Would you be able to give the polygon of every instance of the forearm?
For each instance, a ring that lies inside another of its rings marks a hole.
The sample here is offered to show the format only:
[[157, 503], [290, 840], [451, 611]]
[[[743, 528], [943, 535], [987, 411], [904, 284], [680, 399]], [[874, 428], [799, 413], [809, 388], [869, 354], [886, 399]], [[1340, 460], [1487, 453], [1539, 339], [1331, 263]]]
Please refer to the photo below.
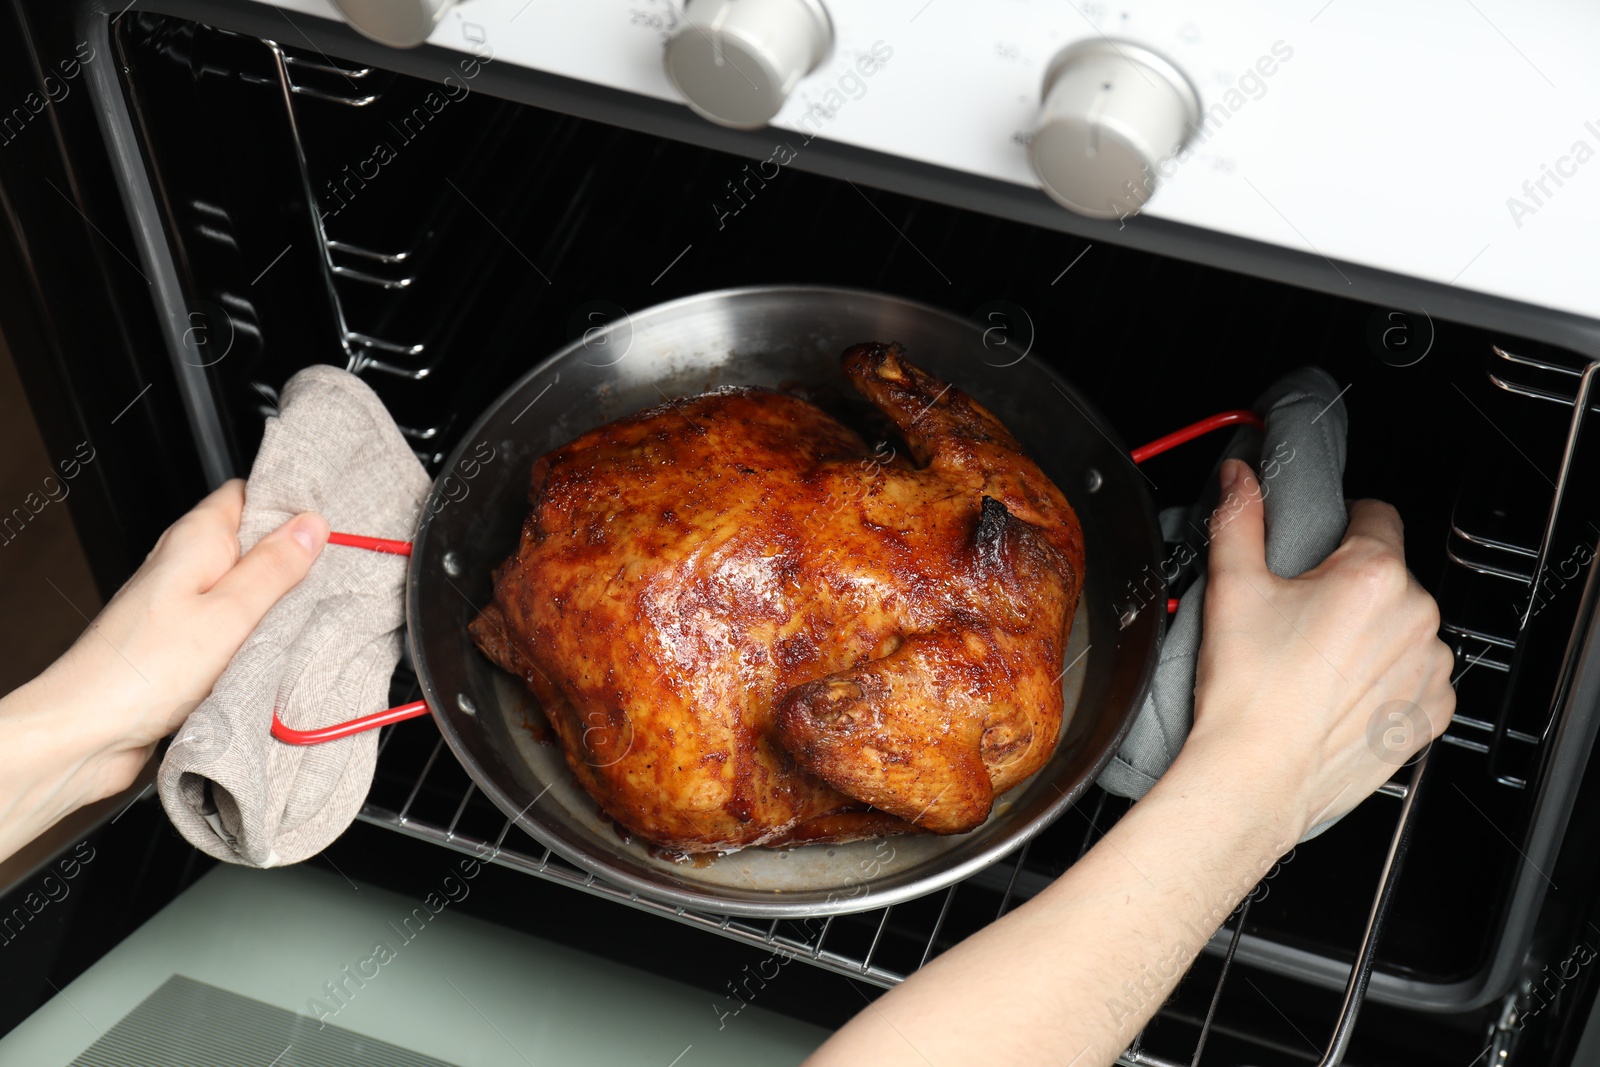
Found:
[[1079, 1067], [1111, 1063], [1159, 1006], [1217, 927], [1301, 832], [1299, 816], [1255, 785], [1242, 765], [1230, 771], [1215, 759], [1180, 761], [1094, 848], [1045, 891], [991, 926], [942, 955], [845, 1027], [814, 1056], [813, 1067], [835, 1064], [1018, 1063], [1057, 1062]]
[[130, 751], [127, 742], [110, 726], [118, 720], [116, 708], [93, 709], [83, 702], [83, 693], [58, 671], [50, 671], [0, 699], [0, 859], [10, 855], [75, 809], [125, 788], [148, 754], [147, 750]]

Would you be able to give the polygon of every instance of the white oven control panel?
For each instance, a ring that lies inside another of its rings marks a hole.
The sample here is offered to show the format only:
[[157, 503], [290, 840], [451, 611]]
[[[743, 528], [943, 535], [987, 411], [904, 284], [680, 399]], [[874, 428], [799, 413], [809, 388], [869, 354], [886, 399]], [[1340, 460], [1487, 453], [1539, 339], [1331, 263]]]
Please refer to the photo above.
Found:
[[1600, 63], [1600, 4], [1502, 0], [1315, 0], [1205, 5], [1176, 0], [583, 0], [264, 0], [288, 11], [347, 21], [391, 44], [425, 37], [433, 45], [693, 107], [705, 120], [768, 129], [780, 165], [802, 156], [811, 139], [824, 139], [1037, 189], [1092, 216], [1148, 215], [1302, 251], [1335, 264], [1346, 261], [1600, 319]]

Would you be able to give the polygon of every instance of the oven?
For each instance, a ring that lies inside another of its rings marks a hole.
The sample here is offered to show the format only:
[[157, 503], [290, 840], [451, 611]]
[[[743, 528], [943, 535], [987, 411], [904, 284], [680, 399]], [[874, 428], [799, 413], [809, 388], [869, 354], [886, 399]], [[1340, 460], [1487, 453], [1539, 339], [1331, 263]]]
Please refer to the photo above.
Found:
[[[1600, 1056], [1595, 1000], [1597, 779], [1589, 764], [1600, 713], [1594, 562], [1600, 535], [1600, 457], [1592, 433], [1600, 312], [1592, 255], [1600, 204], [1585, 166], [1600, 134], [1553, 85], [1596, 87], [1577, 49], [1596, 16], [1569, 11], [1567, 28], [1489, 7], [1395, 11], [1358, 1], [1212, 14], [1170, 4], [771, 3], [773, 117], [739, 112], [693, 40], [665, 73], [689, 16], [672, 0], [560, 5], [519, 0], [343, 6], [362, 33], [326, 2], [9, 2], [0, 39], [0, 191], [6, 215], [0, 318], [53, 453], [90, 439], [100, 455], [69, 500], [99, 583], [113, 590], [166, 525], [210, 485], [246, 470], [284, 381], [313, 362], [348, 367], [374, 388], [432, 474], [486, 404], [541, 359], [593, 329], [672, 298], [738, 286], [806, 283], [881, 291], [969, 317], [987, 329], [995, 360], [1043, 360], [1091, 398], [1128, 444], [1245, 405], [1287, 369], [1314, 363], [1340, 380], [1351, 417], [1346, 492], [1395, 502], [1406, 522], [1408, 566], [1441, 604], [1443, 637], [1456, 651], [1457, 713], [1418, 775], [1410, 766], [1337, 826], [1286, 856], [1229, 919], [1123, 1061], [1132, 1064], [1581, 1064]], [[356, 825], [312, 865], [410, 895], [453, 853], [493, 857], [469, 914], [696, 987], [724, 1023], [750, 1004], [828, 1027], [1050, 883], [1129, 806], [1095, 787], [1027, 845], [949, 888], [890, 908], [808, 924], [694, 912], [606, 882], [535, 843], [475, 788], [427, 719], [386, 728], [373, 788]], [[58, 935], [18, 943], [6, 1024], [16, 1025], [209, 871], [147, 795], [90, 834], [100, 854]], [[1086, 185], [1054, 170], [1044, 129], [1071, 130], [1079, 101], [1058, 56], [1094, 67], [1096, 49], [1133, 53], [1172, 101], [1137, 105], [1127, 122], [1189, 124], [1189, 150]], [[1201, 442], [1144, 466], [1158, 507], [1192, 503], [1217, 454]], [[418, 696], [405, 664], [393, 679], [394, 704]], [[772, 960], [775, 978], [740, 977]]]

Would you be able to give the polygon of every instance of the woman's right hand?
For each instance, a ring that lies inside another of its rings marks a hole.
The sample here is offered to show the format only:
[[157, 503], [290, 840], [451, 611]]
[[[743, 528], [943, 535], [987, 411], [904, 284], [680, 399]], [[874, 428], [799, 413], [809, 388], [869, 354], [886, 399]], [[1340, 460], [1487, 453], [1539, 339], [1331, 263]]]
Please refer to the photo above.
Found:
[[1270, 802], [1300, 832], [1349, 810], [1385, 782], [1397, 768], [1446, 728], [1454, 711], [1453, 652], [1438, 638], [1439, 608], [1405, 568], [1402, 523], [1394, 507], [1374, 500], [1355, 501], [1343, 543], [1321, 564], [1295, 579], [1281, 579], [1265, 564], [1262, 490], [1245, 463], [1232, 459], [1221, 471], [1224, 500], [1213, 516], [1203, 636], [1197, 668], [1194, 728], [1179, 757], [1191, 767], [1219, 775], [1219, 787]]

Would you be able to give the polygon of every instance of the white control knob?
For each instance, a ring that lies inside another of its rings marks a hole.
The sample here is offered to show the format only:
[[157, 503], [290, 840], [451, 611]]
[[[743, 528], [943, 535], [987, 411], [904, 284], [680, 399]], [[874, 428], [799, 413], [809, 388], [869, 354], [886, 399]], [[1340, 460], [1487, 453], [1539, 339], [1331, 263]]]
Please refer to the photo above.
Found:
[[713, 122], [739, 129], [760, 128], [776, 115], [798, 81], [821, 63], [832, 44], [832, 25], [820, 0], [688, 0], [683, 13], [685, 22], [665, 46], [666, 73], [694, 111]]
[[368, 38], [392, 47], [409, 48], [417, 46], [426, 41], [443, 12], [456, 0], [331, 0], [333, 5], [353, 28]]
[[1031, 163], [1048, 195], [1076, 213], [1098, 218], [1118, 218], [1137, 214], [1155, 190], [1160, 174], [1169, 171], [1200, 119], [1199, 96], [1190, 82], [1174, 65], [1152, 51], [1130, 42], [1095, 38], [1068, 45], [1051, 61], [1043, 84], [1043, 107], [1029, 146]]

